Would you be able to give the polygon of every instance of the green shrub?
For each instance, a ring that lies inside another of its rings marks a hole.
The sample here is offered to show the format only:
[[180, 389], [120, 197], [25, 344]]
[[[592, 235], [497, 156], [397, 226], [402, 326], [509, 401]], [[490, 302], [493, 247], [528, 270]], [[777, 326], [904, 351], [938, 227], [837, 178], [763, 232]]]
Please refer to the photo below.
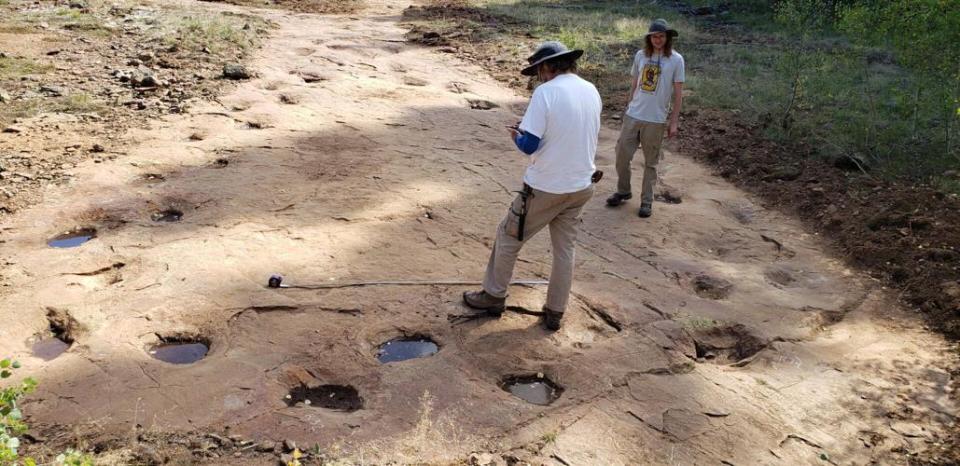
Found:
[[[23, 415], [18, 405], [20, 398], [34, 390], [37, 384], [32, 378], [27, 378], [18, 384], [0, 389], [0, 465], [15, 465], [20, 464], [18, 451], [20, 444], [19, 436], [26, 432], [28, 427], [23, 421]], [[8, 379], [13, 376], [14, 371], [20, 368], [20, 363], [9, 359], [1, 359], [0, 364], [0, 379]], [[35, 461], [28, 458], [23, 460], [23, 465], [34, 465]]]

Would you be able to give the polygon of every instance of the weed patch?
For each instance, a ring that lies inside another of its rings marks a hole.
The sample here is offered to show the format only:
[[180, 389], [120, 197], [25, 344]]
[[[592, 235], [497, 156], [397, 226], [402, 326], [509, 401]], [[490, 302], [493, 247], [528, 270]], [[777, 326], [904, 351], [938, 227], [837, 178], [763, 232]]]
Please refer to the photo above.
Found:
[[2, 57], [0, 60], [0, 80], [7, 80], [18, 79], [23, 76], [38, 74], [42, 74], [52, 69], [52, 66], [40, 63], [30, 59], [13, 57]]

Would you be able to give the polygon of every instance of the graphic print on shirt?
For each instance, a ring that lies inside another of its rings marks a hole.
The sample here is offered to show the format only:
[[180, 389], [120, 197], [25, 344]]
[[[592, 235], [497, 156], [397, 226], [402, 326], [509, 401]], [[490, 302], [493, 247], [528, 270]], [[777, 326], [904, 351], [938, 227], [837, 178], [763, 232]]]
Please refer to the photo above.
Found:
[[650, 62], [644, 64], [642, 71], [639, 76], [640, 86], [641, 90], [648, 93], [654, 93], [657, 89], [661, 72], [661, 66], [656, 63], [648, 63]]

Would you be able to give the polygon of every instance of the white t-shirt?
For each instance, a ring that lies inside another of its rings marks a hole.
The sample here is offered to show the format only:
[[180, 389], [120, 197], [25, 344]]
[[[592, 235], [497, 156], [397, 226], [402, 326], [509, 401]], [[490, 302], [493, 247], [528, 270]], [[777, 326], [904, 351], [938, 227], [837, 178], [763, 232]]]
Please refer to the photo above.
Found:
[[683, 56], [674, 50], [669, 57], [655, 53], [651, 58], [646, 57], [642, 49], [636, 55], [631, 70], [631, 74], [637, 82], [637, 90], [628, 106], [626, 113], [631, 118], [642, 121], [657, 123], [666, 123], [668, 116], [668, 111], [673, 93], [673, 83], [681, 83], [685, 81], [685, 68]]
[[602, 105], [600, 96], [594, 85], [574, 74], [566, 73], [556, 77], [536, 88], [520, 125], [520, 129], [542, 139], [538, 149], [531, 155], [530, 164], [524, 176], [524, 182], [535, 189], [556, 194], [565, 194], [580, 191], [590, 186], [595, 167], [594, 161], [596, 153]]

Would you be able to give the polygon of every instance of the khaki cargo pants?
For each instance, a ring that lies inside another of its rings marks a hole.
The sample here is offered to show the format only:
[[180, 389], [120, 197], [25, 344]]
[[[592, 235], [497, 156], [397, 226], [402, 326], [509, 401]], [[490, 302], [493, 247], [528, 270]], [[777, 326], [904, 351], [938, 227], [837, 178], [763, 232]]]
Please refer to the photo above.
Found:
[[522, 211], [523, 196], [517, 196], [497, 230], [496, 239], [491, 253], [483, 283], [484, 291], [496, 297], [506, 297], [508, 288], [519, 252], [524, 243], [545, 227], [549, 226], [553, 255], [552, 267], [545, 306], [554, 312], [565, 312], [572, 284], [575, 256], [575, 247], [582, 209], [593, 196], [595, 187], [591, 186], [581, 191], [567, 194], [553, 194], [533, 189], [527, 203], [527, 211], [524, 230], [524, 241], [518, 241], [519, 217], [515, 214]]
[[642, 149], [644, 156], [644, 171], [641, 192], [641, 204], [652, 204], [654, 197], [653, 193], [657, 180], [657, 167], [662, 157], [661, 147], [666, 125], [662, 123], [655, 123], [636, 120], [624, 114], [620, 136], [616, 148], [616, 167], [618, 176], [617, 193], [622, 194], [631, 194], [631, 163], [639, 145]]

